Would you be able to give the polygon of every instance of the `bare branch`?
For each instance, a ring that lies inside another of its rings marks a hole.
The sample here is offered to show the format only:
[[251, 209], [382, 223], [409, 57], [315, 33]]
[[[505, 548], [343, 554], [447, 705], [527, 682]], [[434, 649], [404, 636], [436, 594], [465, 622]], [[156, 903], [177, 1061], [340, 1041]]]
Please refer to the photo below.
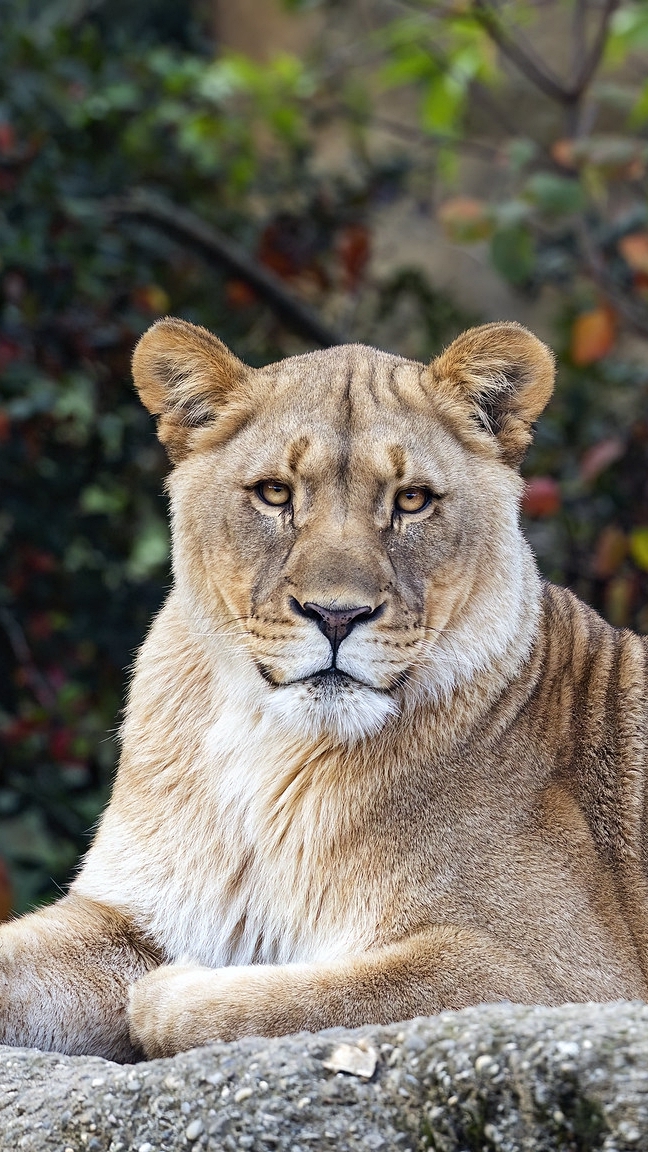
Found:
[[292, 328], [325, 348], [345, 342], [342, 335], [322, 322], [316, 313], [286, 290], [280, 279], [253, 259], [245, 250], [229, 237], [193, 213], [143, 189], [137, 189], [123, 198], [106, 202], [106, 211], [109, 216], [137, 220], [161, 231], [174, 240], [193, 251], [207, 263], [222, 269], [249, 284], [272, 310]]
[[588, 8], [588, 0], [575, 0], [572, 30], [572, 64], [574, 83], [575, 85], [586, 56], [587, 46], [586, 31]]
[[[491, 161], [498, 156], [500, 150], [497, 146], [487, 144], [481, 141], [440, 135], [431, 133], [381, 115], [372, 115], [368, 123], [363, 116], [362, 123], [366, 122], [368, 127], [375, 127], [384, 129], [403, 139], [423, 146], [442, 147], [448, 145], [480, 156], [484, 159]], [[341, 109], [343, 113], [349, 116], [347, 109]]]
[[473, 0], [472, 11], [474, 16], [501, 51], [518, 69], [524, 76], [549, 98], [563, 105], [569, 106], [576, 102], [579, 94], [573, 90], [565, 88], [551, 73], [544, 68], [505, 31], [497, 14], [485, 0]]
[[26, 682], [38, 704], [44, 709], [51, 713], [55, 711], [57, 706], [56, 694], [47, 680], [41, 673], [36, 665], [23, 630], [18, 622], [8, 609], [2, 607], [0, 611], [0, 622], [6, 634], [15, 658], [20, 666]]
[[586, 58], [571, 90], [574, 99], [578, 99], [588, 87], [601, 60], [606, 45], [610, 21], [619, 4], [620, 0], [605, 0], [602, 18], [590, 51]]

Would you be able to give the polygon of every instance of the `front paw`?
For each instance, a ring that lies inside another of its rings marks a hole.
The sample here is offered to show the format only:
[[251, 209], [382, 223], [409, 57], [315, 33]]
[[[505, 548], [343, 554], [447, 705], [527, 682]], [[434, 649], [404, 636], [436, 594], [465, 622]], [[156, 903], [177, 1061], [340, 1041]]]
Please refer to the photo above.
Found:
[[184, 1049], [177, 1042], [180, 1020], [186, 998], [186, 985], [192, 974], [200, 970], [190, 966], [170, 965], [156, 968], [131, 985], [129, 992], [128, 1014], [131, 1043], [143, 1050], [148, 1058], [170, 1056]]
[[249, 985], [244, 968], [211, 969], [192, 965], [169, 965], [154, 969], [132, 985], [129, 994], [129, 1029], [132, 1043], [144, 1050], [148, 1058], [166, 1057], [217, 1040], [233, 1040], [246, 1031], [244, 1023], [247, 990]]

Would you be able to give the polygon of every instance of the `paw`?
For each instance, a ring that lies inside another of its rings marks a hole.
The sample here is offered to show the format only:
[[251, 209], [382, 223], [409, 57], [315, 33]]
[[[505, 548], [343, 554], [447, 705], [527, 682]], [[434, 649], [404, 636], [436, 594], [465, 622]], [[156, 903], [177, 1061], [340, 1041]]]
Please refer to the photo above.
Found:
[[249, 968], [212, 969], [190, 965], [168, 965], [153, 970], [132, 985], [129, 994], [129, 1029], [132, 1043], [142, 1049], [148, 1058], [166, 1057], [217, 1040], [232, 1040], [248, 1031], [245, 1024], [247, 994], [250, 990]]
[[190, 966], [173, 965], [157, 967], [130, 986], [129, 993], [128, 1014], [130, 1035], [132, 1043], [143, 1050], [148, 1058], [172, 1055], [183, 1048], [176, 1046], [179, 1022], [186, 999], [187, 983], [191, 981], [192, 974], [201, 970]]

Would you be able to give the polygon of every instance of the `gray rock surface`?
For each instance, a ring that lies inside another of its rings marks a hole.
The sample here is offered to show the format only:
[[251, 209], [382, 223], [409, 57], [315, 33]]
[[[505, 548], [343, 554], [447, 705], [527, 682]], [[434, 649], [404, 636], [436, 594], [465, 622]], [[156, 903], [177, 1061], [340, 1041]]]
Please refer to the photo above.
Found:
[[553, 1009], [496, 1004], [397, 1025], [218, 1044], [164, 1060], [123, 1067], [97, 1058], [70, 1057], [0, 1047], [0, 1149], [63, 1152], [174, 1152], [178, 1149], [266, 1152], [391, 1152], [414, 1152], [429, 1148], [442, 1152], [540, 1152], [554, 1150], [648, 1150], [648, 1004], [623, 1002], [603, 1005], [571, 1005]]

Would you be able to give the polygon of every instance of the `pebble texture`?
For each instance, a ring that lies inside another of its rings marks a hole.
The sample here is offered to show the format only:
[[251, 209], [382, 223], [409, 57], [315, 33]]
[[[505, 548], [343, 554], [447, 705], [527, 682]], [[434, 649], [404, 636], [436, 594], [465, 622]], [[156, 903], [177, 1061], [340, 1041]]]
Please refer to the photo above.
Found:
[[438, 1152], [530, 1152], [648, 1150], [648, 1004], [622, 1002], [602, 1005], [570, 1005], [555, 1009], [491, 1005], [392, 1026], [304, 1034], [275, 1040], [253, 1039], [194, 1050], [173, 1058], [124, 1067], [96, 1058], [68, 1057], [0, 1047], [0, 1149], [4, 1152], [174, 1152], [179, 1149], [266, 1152], [382, 1152], [434, 1149]]

